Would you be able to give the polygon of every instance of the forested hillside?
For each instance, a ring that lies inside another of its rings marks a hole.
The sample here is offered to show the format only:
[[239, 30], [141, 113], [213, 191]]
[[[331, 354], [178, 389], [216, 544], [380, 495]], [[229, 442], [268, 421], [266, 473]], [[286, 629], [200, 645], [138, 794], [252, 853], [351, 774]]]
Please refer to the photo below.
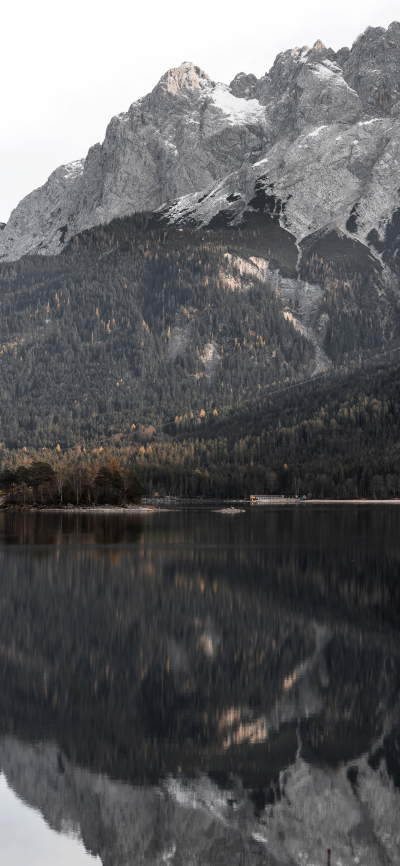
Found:
[[[353, 371], [332, 373], [297, 386], [250, 401], [240, 408], [224, 409], [218, 416], [211, 410], [205, 417], [181, 418], [160, 427], [139, 427], [124, 434], [111, 434], [93, 447], [73, 446], [64, 452], [56, 448], [10, 450], [2, 448], [1, 465], [17, 471], [16, 477], [3, 473], [3, 493], [9, 493], [19, 504], [35, 500], [34, 491], [38, 488], [37, 502], [83, 504], [126, 501], [125, 489], [130, 472], [139, 479], [146, 495], [171, 495], [186, 498], [201, 497], [248, 498], [251, 493], [269, 493], [320, 498], [353, 499], [359, 498], [384, 499], [400, 496], [400, 359], [392, 363], [386, 358]], [[55, 470], [40, 489], [35, 478], [42, 465], [38, 460], [48, 462]], [[122, 481], [112, 490], [104, 487], [104, 478], [120, 469]]]
[[[255, 277], [240, 282], [226, 256], [226, 241], [215, 231], [202, 234], [191, 229], [168, 228], [144, 215], [117, 221], [77, 236], [59, 257], [30, 256], [12, 264], [0, 266], [0, 373], [1, 403], [0, 438], [8, 447], [84, 444], [110, 432], [126, 431], [142, 422], [153, 423], [180, 414], [198, 414], [216, 406], [229, 405], [278, 381], [290, 381], [313, 372], [314, 346], [283, 316], [283, 305], [275, 291]], [[236, 233], [236, 244], [245, 256], [269, 242], [254, 231]]]
[[362, 497], [378, 499], [400, 496], [400, 362], [379, 367], [372, 366], [346, 374], [330, 374], [324, 378], [253, 403], [228, 413], [226, 418], [208, 417], [199, 428], [178, 435], [174, 441], [137, 445], [132, 452], [134, 470], [139, 475], [146, 491], [184, 495], [247, 497], [252, 493], [273, 493], [327, 498], [352, 499]]
[[299, 268], [301, 276], [312, 284], [318, 284], [323, 288], [315, 323], [322, 333], [324, 349], [335, 365], [339, 366], [351, 360], [356, 360], [392, 340], [400, 341], [400, 310], [399, 291], [394, 281], [385, 279], [381, 263], [371, 253], [367, 246], [336, 231], [331, 231], [306, 238], [301, 242], [302, 255]]
[[[366, 250], [363, 262], [359, 243], [337, 239], [304, 245], [302, 275], [324, 288], [310, 322], [318, 341], [296, 323], [296, 301], [286, 303], [269, 283], [277, 269], [286, 281], [296, 275], [297, 249], [293, 238], [270, 214], [255, 210], [248, 213], [241, 227], [231, 228], [222, 219], [207, 230], [168, 225], [148, 214], [118, 220], [76, 236], [59, 256], [28, 256], [14, 263], [0, 265], [0, 440], [6, 448], [92, 446], [102, 437], [123, 436], [141, 426], [149, 428], [178, 417], [200, 418], [212, 411], [216, 413], [256, 396], [267, 388], [299, 381], [313, 374], [317, 341], [339, 366], [382, 349], [384, 341], [396, 339], [397, 314], [392, 302], [389, 324], [386, 295], [378, 309], [376, 284], [382, 275]], [[271, 270], [258, 271], [253, 262], [270, 262]]]

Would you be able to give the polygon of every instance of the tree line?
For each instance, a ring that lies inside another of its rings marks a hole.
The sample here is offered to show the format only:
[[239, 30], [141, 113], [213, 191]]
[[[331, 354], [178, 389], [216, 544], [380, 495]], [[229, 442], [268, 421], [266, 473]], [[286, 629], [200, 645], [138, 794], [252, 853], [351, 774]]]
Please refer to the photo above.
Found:
[[36, 460], [29, 464], [19, 464], [15, 469], [5, 468], [0, 474], [0, 491], [3, 495], [7, 504], [72, 505], [83, 506], [110, 504], [119, 505], [130, 502], [139, 502], [143, 492], [143, 488], [137, 476], [128, 468], [121, 468], [113, 457], [108, 465], [83, 466], [77, 464], [61, 469], [54, 469], [48, 462]]
[[90, 449], [72, 448], [64, 453], [56, 449], [11, 451], [2, 449], [1, 464], [4, 470], [15, 472], [22, 462], [25, 466], [46, 457], [55, 472], [68, 478], [71, 501], [84, 501], [101, 465], [109, 467], [113, 459], [118, 465], [120, 474], [129, 471], [139, 479], [146, 496], [162, 496], [247, 499], [252, 493], [269, 493], [317, 498], [348, 499], [369, 498], [375, 500], [400, 497], [400, 362], [359, 369], [347, 374], [328, 375], [326, 379], [312, 381], [300, 387], [248, 403], [242, 408], [192, 418], [180, 416], [167, 428], [139, 428], [120, 438], [113, 436]]

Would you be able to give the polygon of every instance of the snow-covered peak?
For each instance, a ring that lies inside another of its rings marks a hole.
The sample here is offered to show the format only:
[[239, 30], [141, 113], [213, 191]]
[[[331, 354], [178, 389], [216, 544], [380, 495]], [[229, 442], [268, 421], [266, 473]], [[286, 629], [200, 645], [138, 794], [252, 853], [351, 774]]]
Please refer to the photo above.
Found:
[[[400, 84], [400, 24], [393, 23], [387, 30], [368, 30], [352, 48], [335, 52], [318, 41], [312, 46], [295, 47], [278, 55], [270, 71], [260, 78], [240, 71], [229, 86], [212, 81], [206, 73], [189, 61], [167, 71], [153, 90], [110, 121], [104, 142], [91, 148], [86, 159], [59, 166], [44, 185], [23, 200], [3, 228], [0, 224], [0, 260], [10, 260], [34, 251], [58, 253], [75, 232], [142, 210], [151, 211], [180, 202], [170, 219], [193, 219], [195, 224], [206, 225], [222, 210], [238, 222], [245, 206], [255, 198], [257, 206], [263, 200], [253, 188], [256, 182], [274, 184], [273, 194], [265, 190], [266, 202], [282, 201], [282, 210], [273, 214], [299, 238], [336, 220], [344, 224], [354, 204], [359, 201], [370, 183], [375, 202], [359, 211], [358, 230], [366, 236], [375, 226], [378, 213], [387, 222], [398, 203], [400, 157], [397, 152]], [[392, 148], [380, 160], [387, 136]]]

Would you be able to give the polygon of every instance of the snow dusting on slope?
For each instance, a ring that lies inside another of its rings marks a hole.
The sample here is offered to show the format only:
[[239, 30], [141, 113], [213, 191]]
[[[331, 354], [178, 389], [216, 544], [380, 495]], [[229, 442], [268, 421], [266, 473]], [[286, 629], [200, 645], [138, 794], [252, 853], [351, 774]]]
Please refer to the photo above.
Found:
[[332, 84], [343, 87], [357, 96], [358, 95], [347, 83], [343, 77], [341, 68], [335, 63], [326, 59], [322, 62], [310, 66], [312, 73], [322, 81], [326, 81]]
[[367, 126], [380, 121], [382, 119], [380, 118], [374, 118], [367, 121], [359, 122], [358, 125], [361, 126]]
[[67, 180], [73, 180], [77, 177], [81, 175], [84, 169], [85, 159], [80, 159], [72, 162], [64, 166], [65, 173], [64, 178]]
[[320, 133], [323, 130], [328, 128], [328, 126], [326, 125], [321, 125], [313, 131], [307, 135], [308, 139], [310, 137], [317, 137]]
[[175, 144], [172, 142], [168, 140], [165, 140], [164, 143], [166, 147], [173, 150], [176, 156], [178, 154], [178, 150]]
[[261, 121], [265, 119], [265, 108], [259, 103], [257, 99], [250, 99], [248, 100], [234, 96], [230, 91], [228, 86], [223, 84], [217, 84], [210, 94], [214, 105], [222, 111], [227, 116], [228, 120], [232, 125], [237, 124], [241, 124]]

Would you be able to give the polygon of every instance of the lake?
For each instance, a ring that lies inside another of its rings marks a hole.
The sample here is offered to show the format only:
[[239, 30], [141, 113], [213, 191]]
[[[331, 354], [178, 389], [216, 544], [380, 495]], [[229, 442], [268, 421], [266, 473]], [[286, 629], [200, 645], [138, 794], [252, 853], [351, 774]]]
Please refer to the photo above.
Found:
[[169, 866], [294, 866], [339, 866], [400, 864], [400, 508], [395, 506], [297, 506], [256, 506], [231, 515], [210, 507], [173, 508], [140, 514], [0, 513], [0, 861], [3, 866], [81, 864]]

